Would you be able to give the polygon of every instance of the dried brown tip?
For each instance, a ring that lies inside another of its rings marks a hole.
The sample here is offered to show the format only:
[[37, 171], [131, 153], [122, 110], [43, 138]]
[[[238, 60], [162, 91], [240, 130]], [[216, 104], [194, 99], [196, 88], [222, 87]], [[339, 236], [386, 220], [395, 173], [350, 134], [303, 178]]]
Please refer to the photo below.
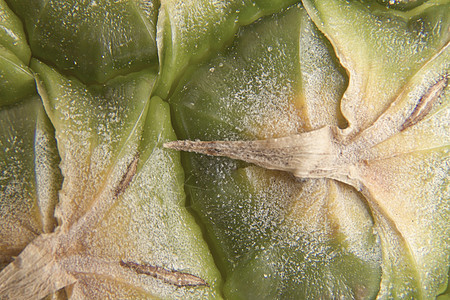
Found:
[[130, 164], [128, 166], [126, 171], [121, 180], [117, 186], [115, 190], [115, 197], [117, 197], [124, 192], [131, 182], [133, 178], [137, 171], [137, 167], [139, 160], [139, 153], [137, 153], [134, 157]]
[[197, 276], [187, 273], [171, 270], [166, 269], [158, 266], [154, 266], [147, 264], [139, 264], [134, 262], [124, 261], [120, 261], [121, 266], [132, 270], [138, 274], [148, 275], [161, 280], [165, 282], [179, 287], [192, 286], [209, 286], [207, 282], [201, 278]]
[[448, 84], [448, 74], [440, 78], [436, 83], [432, 85], [420, 99], [416, 106], [414, 108], [410, 115], [405, 121], [400, 128], [400, 132], [407, 128], [417, 123], [426, 117], [426, 116], [431, 110], [436, 102], [440, 97]]

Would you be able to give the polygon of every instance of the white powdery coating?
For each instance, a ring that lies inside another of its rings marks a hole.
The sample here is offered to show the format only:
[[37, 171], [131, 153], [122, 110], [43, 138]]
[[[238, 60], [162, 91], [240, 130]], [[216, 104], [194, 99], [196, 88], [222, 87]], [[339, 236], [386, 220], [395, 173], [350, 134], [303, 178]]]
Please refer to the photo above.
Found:
[[114, 152], [125, 140], [130, 132], [126, 131], [130, 112], [136, 109], [137, 103], [126, 106], [130, 99], [125, 99], [125, 94], [130, 87], [113, 88], [108, 91], [105, 96], [94, 96], [86, 89], [77, 83], [67, 82], [61, 89], [59, 94], [53, 101], [57, 115], [65, 122], [55, 122], [56, 133], [61, 161], [60, 167], [64, 178], [63, 186], [60, 195], [60, 201], [55, 214], [58, 218], [70, 218], [72, 222], [82, 215], [95, 199], [107, 177], [113, 174], [111, 165], [118, 153]]
[[346, 86], [346, 81], [345, 77], [337, 67], [336, 61], [333, 60], [334, 54], [331, 49], [331, 45], [327, 45], [324, 41], [324, 39], [307, 15], [305, 15], [302, 29], [299, 41], [299, 49], [300, 67], [302, 79], [301, 86], [301, 94], [304, 95], [305, 109], [305, 113], [309, 121], [309, 126], [314, 129], [327, 125], [339, 125], [340, 111], [340, 100]]
[[[181, 46], [190, 44], [193, 37], [199, 40], [208, 31], [209, 22], [214, 21], [214, 23], [219, 24], [224, 21], [224, 13], [227, 7], [227, 3], [222, 1], [201, 1], [189, 0], [187, 1], [168, 1], [163, 6], [170, 6], [170, 12], [172, 28], [173, 41], [189, 41], [189, 43], [177, 42]], [[217, 16], [221, 16], [221, 19], [216, 20]]]
[[[333, 9], [341, 10], [343, 18], [339, 19], [327, 16], [327, 31], [336, 48], [340, 58], [350, 74], [350, 86], [343, 101], [343, 105], [346, 116], [355, 130], [361, 130], [374, 121], [389, 105], [392, 100], [399, 92], [410, 74], [416, 71], [427, 59], [426, 55], [433, 54], [440, 43], [438, 38], [426, 32], [434, 29], [428, 27], [432, 23], [424, 24], [422, 19], [417, 19], [413, 27], [400, 18], [384, 17], [383, 15], [375, 16], [362, 9], [352, 11], [348, 6], [332, 3]], [[353, 31], [353, 35], [338, 35], [338, 31], [349, 31]], [[362, 38], [370, 43], [361, 43]], [[390, 80], [379, 80], [379, 78], [390, 78]], [[354, 26], [357, 19], [360, 25]], [[371, 39], [375, 35], [378, 39]]]
[[[4, 150], [0, 155], [0, 229], [0, 249], [6, 253], [13, 251], [17, 255], [24, 246], [43, 230], [39, 214], [36, 204], [34, 164], [34, 132], [36, 124], [36, 118], [40, 103], [38, 99], [33, 99], [17, 105], [5, 108], [0, 111], [0, 147]], [[11, 259], [8, 253], [6, 256], [6, 262]]]
[[[198, 82], [198, 88], [215, 97], [215, 103], [206, 104], [205, 113], [227, 124], [232, 124], [238, 132], [261, 139], [276, 136], [284, 136], [298, 132], [302, 122], [295, 104], [295, 74], [292, 70], [296, 66], [284, 63], [289, 60], [289, 54], [285, 53], [284, 46], [275, 41], [269, 44], [257, 45], [263, 49], [244, 49], [244, 51], [255, 51], [260, 54], [254, 56], [250, 53], [246, 53], [244, 58], [230, 57], [224, 60], [220, 59], [214, 61], [206, 76], [202, 76], [202, 80]], [[203, 99], [190, 99], [191, 103], [185, 103], [192, 109], [196, 109], [197, 102]], [[232, 133], [223, 131], [218, 134], [230, 139]], [[226, 81], [221, 80], [217, 78], [226, 78]]]
[[448, 175], [450, 171], [449, 152], [448, 147], [428, 151], [420, 151], [371, 162], [370, 168], [363, 171], [363, 179], [365, 183], [373, 193], [376, 200], [384, 210], [387, 217], [393, 220], [400, 233], [407, 242], [416, 262], [423, 287], [426, 292], [432, 292], [447, 279], [443, 277], [436, 277], [436, 275], [446, 273], [445, 268], [449, 264], [442, 252], [443, 250], [449, 254], [448, 243], [449, 222], [444, 220], [448, 217], [450, 193], [448, 189]]
[[[391, 157], [415, 151], [421, 151], [435, 149], [450, 145], [450, 100], [450, 90], [447, 86], [439, 97], [433, 104], [431, 111], [418, 123], [387, 139], [369, 151], [370, 158], [377, 159]], [[423, 96], [436, 83], [436, 79], [441, 77], [439, 73], [430, 71], [425, 73], [421, 80], [420, 84], [411, 89], [406, 96], [405, 104], [400, 102], [398, 106], [402, 105], [410, 108], [405, 112], [411, 114], [411, 112]], [[385, 136], [389, 136], [392, 129], [384, 125], [385, 130], [383, 132]], [[389, 120], [396, 120], [392, 116]]]
[[[313, 188], [322, 181], [297, 181], [285, 173], [264, 171], [254, 166], [236, 170], [239, 164], [226, 159], [201, 157], [198, 164], [201, 183], [190, 189], [196, 206], [212, 226], [213, 236], [228, 255], [227, 262], [237, 272], [246, 266], [250, 259], [261, 260], [261, 265], [266, 265], [286, 289], [292, 288], [291, 283], [313, 289], [314, 284], [333, 291], [328, 282], [336, 280], [339, 291], [332, 295], [350, 295], [349, 288], [337, 272], [332, 272], [335, 262], [345, 256], [377, 271], [381, 260], [379, 244], [373, 231], [373, 223], [367, 210], [358, 197], [350, 197], [353, 205], [336, 204], [331, 208], [333, 202], [346, 201], [345, 196], [335, 200], [331, 200], [330, 187], [323, 183]], [[188, 110], [210, 119], [214, 126], [212, 132], [205, 134], [207, 141], [210, 133], [213, 139], [223, 139], [264, 138], [294, 134], [309, 128], [337, 124], [339, 99], [344, 89], [345, 77], [335, 68], [317, 69], [313, 62], [319, 56], [327, 56], [326, 63], [332, 63], [330, 51], [320, 40], [311, 23], [306, 31], [301, 31], [302, 39], [283, 36], [272, 27], [282, 28], [293, 22], [297, 27], [298, 11], [293, 9], [284, 16], [289, 18], [289, 22], [277, 17], [265, 20], [274, 27], [266, 26], [263, 21], [241, 31], [236, 43], [229, 51], [213, 60], [192, 76], [194, 85], [185, 87], [182, 103]], [[334, 219], [341, 220], [339, 234], [345, 236], [343, 251], [334, 246], [334, 232], [331, 224]], [[293, 206], [300, 206], [299, 202], [304, 206], [296, 209], [297, 215], [291, 212]], [[330, 93], [323, 92], [329, 89], [329, 83], [334, 87]], [[350, 206], [355, 215], [346, 213]], [[232, 133], [227, 126], [237, 130]], [[304, 96], [303, 103], [298, 99]]]
[[[192, 218], [184, 209], [184, 193], [171, 170], [174, 166], [173, 155], [167, 150], [156, 147], [144, 164], [141, 170], [133, 179], [130, 185], [101, 222], [91, 233], [87, 241], [91, 245], [89, 257], [102, 257], [106, 268], [102, 268], [102, 263], [97, 263], [99, 274], [108, 274], [108, 264], [116, 265], [122, 260], [162, 267], [166, 269], [189, 273], [205, 279], [209, 284], [213, 284], [211, 276], [203, 267], [212, 263], [211, 258], [204, 255], [209, 251], [198, 244], [203, 243], [202, 236], [192, 233], [192, 226], [196, 227]], [[198, 297], [213, 297], [209, 288], [199, 289], [180, 288], [166, 283], [160, 279], [145, 275], [128, 277], [131, 283], [158, 297], [176, 297], [198, 299]], [[89, 270], [92, 266], [83, 262], [82, 271]], [[118, 271], [122, 273], [126, 270], [122, 267]]]
[[[373, 222], [368, 214], [366, 207], [361, 203], [361, 199], [338, 183], [327, 180], [309, 180], [302, 185], [302, 191], [293, 203], [292, 215], [284, 228], [281, 238], [277, 238], [281, 245], [291, 250], [296, 249], [295, 253], [300, 253], [304, 260], [293, 257], [277, 267], [288, 273], [293, 280], [310, 288], [315, 284], [327, 288], [336, 295], [346, 292], [340, 290], [346, 285], [342, 278], [342, 274], [336, 273], [332, 266], [344, 255], [352, 254], [362, 261], [376, 268], [381, 261], [381, 253], [373, 231]], [[332, 246], [338, 237], [341, 247]], [[294, 263], [297, 259], [298, 263]]]
[[[273, 16], [240, 31], [235, 43], [230, 50], [214, 59], [191, 76], [191, 82], [181, 92], [183, 105], [194, 113], [203, 115], [215, 123], [213, 128], [218, 128], [219, 132], [213, 132], [213, 139], [242, 139], [242, 135], [252, 139], [261, 139], [285, 136], [318, 127], [337, 124], [339, 116], [339, 100], [345, 87], [345, 77], [334, 66], [332, 50], [319, 38], [317, 30], [301, 8], [293, 7], [281, 14]], [[283, 28], [292, 27], [292, 31], [300, 34], [287, 34]], [[326, 62], [318, 66], [316, 62], [318, 56]], [[205, 133], [204, 140], [209, 139], [209, 133]], [[304, 28], [298, 25], [302, 22], [306, 24]], [[229, 126], [234, 128], [230, 133]]]
[[329, 185], [335, 185], [335, 195], [330, 196], [329, 213], [332, 217], [334, 222], [338, 224], [339, 230], [345, 237], [344, 243], [348, 252], [356, 256], [361, 260], [375, 264], [381, 264], [381, 249], [378, 247], [380, 242], [374, 230], [374, 221], [368, 210], [366, 200], [362, 199], [362, 195], [357, 193], [354, 189], [341, 183], [331, 181]]
[[[288, 82], [284, 85], [279, 85], [279, 79], [269, 72], [272, 68], [268, 67], [261, 70], [258, 76], [253, 76], [253, 74], [246, 74], [245, 70], [241, 73], [244, 87], [236, 91], [230, 91], [230, 96], [221, 98], [218, 105], [224, 109], [229, 109], [230, 105], [236, 105], [235, 110], [240, 109], [246, 112], [241, 120], [238, 130], [247, 132], [258, 138], [266, 138], [273, 136], [296, 133], [299, 127], [300, 120], [297, 116], [297, 112], [294, 105], [289, 101], [293, 94], [292, 85]], [[231, 118], [227, 121], [232, 122]]]
[[[176, 66], [175, 62], [182, 61], [189, 52], [198, 53], [199, 44], [205, 51], [208, 44], [202, 43], [205, 39], [209, 39], [208, 32], [209, 27], [212, 23], [219, 28], [226, 19], [226, 11], [228, 4], [222, 1], [196, 1], [190, 0], [188, 1], [163, 1], [159, 10], [157, 28], [157, 36], [156, 43], [157, 43], [161, 65], [165, 63], [161, 60], [165, 55], [169, 55], [171, 60], [168, 64], [172, 67]], [[165, 45], [164, 34], [170, 33], [171, 41], [165, 41], [171, 44]], [[163, 53], [164, 50], [172, 48], [172, 53]], [[187, 61], [183, 61], [181, 67], [185, 67]]]
[[[66, 66], [71, 64], [71, 68], [78, 68], [80, 63], [82, 68], [92, 71], [91, 67], [84, 64], [82, 59], [77, 62], [77, 58], [86, 58], [80, 57], [82, 50], [77, 46], [81, 44], [86, 45], [91, 44], [92, 49], [96, 49], [100, 51], [90, 53], [89, 57], [96, 58], [92, 62], [97, 64], [100, 70], [104, 70], [104, 65], [96, 62], [106, 62], [111, 63], [113, 68], [118, 69], [125, 67], [129, 64], [134, 63], [132, 55], [128, 55], [131, 61], [123, 61], [125, 49], [142, 59], [142, 51], [134, 49], [134, 44], [138, 43], [130, 32], [130, 28], [136, 28], [134, 13], [142, 15], [142, 25], [146, 25], [150, 36], [155, 36], [155, 28], [148, 24], [151, 20], [145, 19], [152, 16], [153, 3], [149, 1], [141, 1], [135, 5], [127, 1], [92, 1], [79, 4], [65, 1], [49, 1], [42, 15], [45, 19], [47, 13], [51, 15], [49, 24], [37, 22], [36, 29], [32, 38], [39, 41], [42, 47], [54, 48], [59, 46], [54, 41], [48, 26], [58, 26], [60, 31], [66, 33], [60, 42], [67, 47], [58, 49], [66, 52], [65, 62], [58, 62]], [[73, 46], [72, 53], [66, 50]], [[88, 34], [83, 33], [88, 30]], [[74, 52], [78, 56], [73, 56]]]
[[[251, 187], [242, 191], [246, 196], [239, 199], [229, 199], [221, 196], [217, 201], [223, 203], [223, 207], [218, 208], [226, 219], [221, 221], [221, 216], [216, 214], [212, 217], [211, 222], [222, 221], [218, 225], [224, 227], [226, 222], [228, 229], [224, 232], [228, 238], [223, 244], [227, 252], [235, 252], [232, 258], [233, 268], [239, 275], [242, 269], [256, 267], [264, 278], [271, 278], [279, 283], [279, 297], [284, 291], [293, 289], [292, 284], [310, 295], [317, 295], [318, 291], [323, 290], [325, 295], [353, 295], [344, 274], [339, 273], [336, 263], [353, 254], [352, 261], [361, 263], [376, 270], [381, 262], [381, 254], [378, 242], [373, 230], [373, 223], [365, 207], [359, 198], [342, 188], [341, 184], [337, 184], [327, 180], [311, 180], [299, 182], [290, 176], [279, 172], [266, 171], [256, 167], [247, 167], [243, 171]], [[344, 236], [344, 241], [339, 240], [341, 247], [336, 247], [336, 236]], [[238, 214], [239, 221], [227, 220], [232, 219], [234, 214]], [[240, 227], [241, 222], [246, 228]]]
[[400, 155], [403, 153], [408, 153], [416, 151], [432, 150], [450, 145], [450, 107], [448, 103], [447, 105], [434, 113], [432, 117], [428, 118], [396, 135], [380, 144], [370, 150], [370, 157], [373, 159], [381, 159]]
[[57, 191], [59, 190], [60, 176], [59, 170], [56, 159], [56, 147], [55, 142], [46, 130], [47, 129], [41, 127], [36, 128], [35, 139], [35, 170], [37, 193], [37, 198], [39, 209], [41, 214], [43, 229], [44, 233], [49, 233], [53, 230], [56, 223], [54, 216], [54, 212], [55, 206], [58, 201]]

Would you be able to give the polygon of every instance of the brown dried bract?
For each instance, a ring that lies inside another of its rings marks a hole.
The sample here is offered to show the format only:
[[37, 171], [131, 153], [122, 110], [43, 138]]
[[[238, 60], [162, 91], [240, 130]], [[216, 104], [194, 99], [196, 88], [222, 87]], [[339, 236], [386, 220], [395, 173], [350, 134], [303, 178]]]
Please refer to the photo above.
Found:
[[325, 178], [334, 179], [353, 186], [358, 190], [361, 190], [361, 183], [355, 171], [356, 166], [364, 162], [365, 152], [397, 133], [419, 122], [425, 118], [438, 101], [448, 84], [448, 75], [447, 74], [436, 79], [421, 97], [417, 99], [412, 109], [404, 100], [405, 95], [400, 95], [391, 107], [386, 110], [372, 125], [357, 134], [353, 134], [351, 130], [327, 126], [307, 132], [280, 138], [250, 141], [176, 141], [165, 143], [163, 147], [184, 151], [194, 152], [216, 156], [223, 156], [255, 164], [263, 168], [289, 172], [300, 178]]

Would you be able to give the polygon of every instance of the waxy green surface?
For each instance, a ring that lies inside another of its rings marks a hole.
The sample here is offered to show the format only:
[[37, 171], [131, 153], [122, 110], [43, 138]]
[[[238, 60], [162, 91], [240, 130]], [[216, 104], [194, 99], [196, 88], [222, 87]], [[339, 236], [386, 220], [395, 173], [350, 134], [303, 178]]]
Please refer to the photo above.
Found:
[[[248, 298], [258, 295], [263, 298], [294, 297], [346, 297], [374, 297], [378, 291], [381, 274], [381, 250], [377, 236], [373, 232], [373, 220], [360, 194], [345, 185], [325, 179], [302, 181], [282, 172], [268, 171], [231, 160], [189, 155], [187, 162], [187, 189], [193, 207], [203, 220], [226, 273], [225, 295], [234, 298]], [[313, 24], [303, 8], [295, 6], [285, 12], [262, 19], [256, 24], [242, 29], [232, 47], [201, 67], [188, 78], [192, 78], [170, 101], [179, 117], [178, 127], [184, 134], [182, 138], [207, 140], [222, 139], [257, 139], [288, 135], [321, 127], [325, 124], [339, 124], [343, 121], [336, 110], [348, 79], [337, 63], [331, 47]], [[321, 68], [311, 67], [319, 55], [327, 64]], [[310, 118], [302, 118], [302, 113], [310, 112]], [[335, 87], [330, 91], [323, 87]]]
[[[3, 283], [40, 265], [25, 263], [21, 274], [10, 262], [23, 250], [22, 261], [38, 261], [33, 249], [58, 249], [51, 264], [63, 272], [40, 272], [38, 280], [52, 282], [31, 295], [29, 286], [11, 289], [18, 295], [67, 297], [260, 299], [287, 298], [404, 298], [431, 299], [447, 290], [449, 262], [449, 192], [450, 92], [448, 87], [450, 24], [448, 0], [394, 2], [324, 0], [286, 1], [115, 1], [0, 1], [0, 144], [4, 150], [0, 156], [0, 296], [6, 295]], [[331, 179], [300, 179], [280, 171], [269, 171], [237, 160], [181, 153], [162, 148], [164, 142], [178, 139], [223, 140], [256, 140], [307, 132], [326, 126], [337, 126], [364, 145], [357, 153], [359, 162], [353, 166], [362, 186], [357, 188]], [[445, 82], [445, 88], [424, 118], [399, 133], [384, 125], [421, 97], [437, 82]], [[126, 264], [159, 267], [158, 275], [141, 274]], [[187, 274], [194, 286], [183, 286], [170, 279], [168, 274]]]
[[[449, 255], [448, 250], [448, 165], [448, 88], [433, 109], [421, 122], [391, 137], [389, 131], [383, 132], [376, 126], [367, 131], [370, 152], [361, 156], [360, 175], [364, 186], [362, 194], [351, 187], [334, 182], [327, 183], [289, 178], [281, 182], [282, 175], [230, 160], [190, 154], [185, 156], [189, 181], [186, 187], [194, 208], [202, 218], [227, 271], [225, 295], [247, 298], [259, 289], [262, 295], [276, 296], [355, 297], [402, 297], [431, 298], [446, 288]], [[394, 13], [377, 4], [346, 3], [341, 1], [320, 2], [316, 3], [305, 2], [306, 10], [318, 26], [308, 24], [310, 18], [290, 15], [264, 18], [259, 23], [242, 29], [233, 46], [185, 77], [185, 82], [170, 100], [174, 107], [177, 127], [183, 139], [217, 140], [260, 139], [285, 136], [318, 128], [325, 125], [339, 125], [350, 135], [356, 136], [372, 125], [383, 113], [394, 114], [389, 109], [394, 101], [398, 107], [404, 106], [433, 83], [448, 76], [448, 32], [447, 3], [431, 2], [413, 11]], [[356, 228], [358, 213], [352, 212], [350, 217], [331, 204], [335, 196], [348, 205], [351, 197], [360, 205], [367, 225]], [[338, 268], [344, 274], [334, 273], [333, 265], [356, 251], [368, 270], [355, 263], [342, 263], [350, 269]], [[314, 56], [318, 53], [334, 67], [334, 72], [315, 63]], [[365, 283], [353, 282], [345, 274], [357, 274], [357, 269], [364, 272]], [[356, 235], [370, 243], [353, 245], [348, 241]], [[331, 215], [341, 221], [333, 230], [327, 229], [326, 222], [333, 224]], [[254, 270], [262, 270], [247, 281], [241, 280]], [[301, 206], [301, 212], [292, 217], [292, 207]], [[350, 76], [346, 80], [338, 60]], [[423, 239], [429, 242], [429, 250], [424, 250]], [[327, 36], [332, 44], [323, 43]], [[418, 229], [410, 224], [421, 224]], [[309, 274], [306, 267], [314, 268]], [[313, 209], [323, 203], [321, 209]], [[333, 4], [334, 10], [326, 9]]]

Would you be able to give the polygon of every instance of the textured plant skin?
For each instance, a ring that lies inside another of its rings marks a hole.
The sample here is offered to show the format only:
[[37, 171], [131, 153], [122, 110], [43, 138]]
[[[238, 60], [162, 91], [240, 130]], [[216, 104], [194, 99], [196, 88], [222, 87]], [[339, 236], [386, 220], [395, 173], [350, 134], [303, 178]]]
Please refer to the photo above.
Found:
[[442, 0], [357, 1], [331, 0], [183, 1], [131, 0], [116, 1], [0, 0], [0, 144], [4, 151], [0, 155], [0, 299], [337, 299], [447, 299], [450, 256], [450, 163], [450, 1]]

